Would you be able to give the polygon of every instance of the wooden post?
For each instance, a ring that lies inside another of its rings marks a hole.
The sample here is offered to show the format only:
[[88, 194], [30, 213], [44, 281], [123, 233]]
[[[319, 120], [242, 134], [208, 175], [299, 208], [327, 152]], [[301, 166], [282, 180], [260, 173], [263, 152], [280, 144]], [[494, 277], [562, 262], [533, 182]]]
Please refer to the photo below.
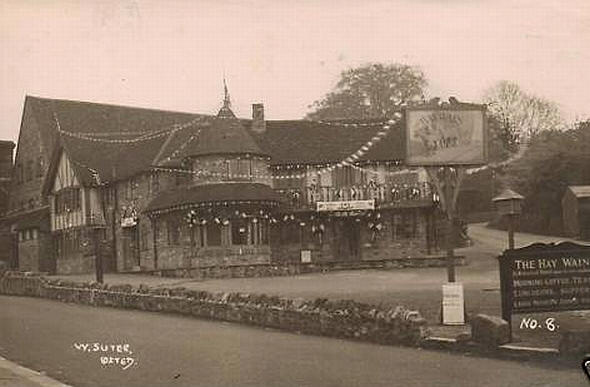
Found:
[[508, 228], [508, 248], [510, 249], [514, 249], [515, 245], [514, 239], [515, 219], [516, 215], [512, 214], [511, 214], [507, 216], [509, 221]]
[[158, 222], [157, 218], [153, 217], [152, 219], [151, 217], [152, 226], [153, 242], [154, 262], [154, 269], [158, 269], [158, 251], [157, 247], [158, 241]]
[[512, 343], [512, 291], [513, 291], [511, 286], [512, 282], [512, 275], [510, 263], [510, 259], [504, 254], [498, 257], [501, 292], [501, 307], [502, 319], [508, 322], [509, 330], [509, 339]]
[[96, 282], [103, 284], [103, 267], [102, 256], [100, 251], [99, 240], [99, 232], [100, 228], [94, 228], [93, 232], [95, 252], [95, 260]]
[[452, 167], [427, 167], [426, 170], [440, 197], [441, 207], [445, 214], [446, 221], [445, 234], [445, 244], [447, 263], [447, 276], [448, 282], [455, 282], [455, 262], [453, 241], [454, 233], [454, 225], [456, 202], [458, 196], [460, 185], [465, 173], [465, 167], [458, 166]]
[[192, 259], [195, 252], [196, 243], [195, 236], [195, 227], [194, 223], [189, 225], [190, 233], [190, 251], [188, 259], [188, 263], [189, 275], [190, 277], [190, 270], [192, 267]]

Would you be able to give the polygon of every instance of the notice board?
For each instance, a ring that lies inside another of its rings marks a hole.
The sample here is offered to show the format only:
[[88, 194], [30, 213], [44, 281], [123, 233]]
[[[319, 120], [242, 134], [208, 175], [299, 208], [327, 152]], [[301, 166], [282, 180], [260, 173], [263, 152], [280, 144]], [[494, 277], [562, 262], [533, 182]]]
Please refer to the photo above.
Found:
[[502, 313], [505, 320], [510, 321], [511, 314], [579, 310], [590, 309], [590, 246], [582, 245], [570, 242], [562, 242], [557, 244], [534, 244], [523, 248], [507, 250], [499, 257], [502, 304]]

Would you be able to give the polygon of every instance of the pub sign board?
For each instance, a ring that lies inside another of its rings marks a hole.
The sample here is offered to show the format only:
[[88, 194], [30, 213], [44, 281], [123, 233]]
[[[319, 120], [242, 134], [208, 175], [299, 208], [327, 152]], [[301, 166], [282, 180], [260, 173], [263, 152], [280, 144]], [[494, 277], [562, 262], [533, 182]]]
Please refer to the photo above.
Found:
[[433, 106], [429, 105], [405, 108], [406, 138], [406, 164], [410, 166], [442, 166], [465, 165], [482, 165], [487, 163], [487, 129], [484, 105], [468, 104], [463, 103], [455, 105]]
[[582, 245], [570, 242], [562, 242], [557, 244], [545, 244], [539, 243], [517, 249], [506, 250], [499, 258], [502, 302], [502, 313], [505, 320], [510, 321], [511, 314], [544, 312], [553, 312], [590, 309], [590, 246]]

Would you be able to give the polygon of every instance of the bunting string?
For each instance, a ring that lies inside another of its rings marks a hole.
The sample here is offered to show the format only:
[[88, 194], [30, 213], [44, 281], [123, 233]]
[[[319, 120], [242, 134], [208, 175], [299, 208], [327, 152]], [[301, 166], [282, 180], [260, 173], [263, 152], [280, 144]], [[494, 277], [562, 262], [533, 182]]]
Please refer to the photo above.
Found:
[[191, 135], [187, 141], [186, 141], [169, 155], [164, 159], [157, 163], [160, 165], [164, 164], [170, 161], [175, 158], [191, 143], [196, 140], [200, 136], [202, 129], [203, 128], [199, 128], [195, 134]]
[[[337, 168], [342, 168], [352, 166], [362, 158], [369, 150], [386, 137], [392, 126], [398, 121], [391, 119], [384, 123], [381, 129], [370, 139], [347, 157], [338, 162], [319, 169], [313, 172], [320, 175], [330, 173]], [[191, 171], [179, 169], [167, 168], [160, 168], [156, 167], [153, 169], [178, 173], [185, 173], [194, 174], [211, 177], [216, 177], [239, 178], [245, 179], [254, 177], [264, 179], [300, 179], [305, 178], [308, 174], [304, 172], [288, 174], [231, 174], [223, 172], [201, 171]], [[396, 113], [396, 118], [400, 118], [402, 114]], [[357, 126], [364, 124], [346, 124], [350, 126], [358, 125]], [[375, 126], [375, 124], [370, 125]]]
[[[91, 133], [77, 133], [63, 130], [60, 122], [56, 113], [54, 111], [53, 115], [56, 123], [58, 133], [70, 137], [93, 142], [115, 144], [132, 144], [144, 141], [147, 141], [172, 134], [195, 125], [200, 122], [205, 120], [204, 117], [198, 117], [192, 120], [182, 124], [175, 124], [167, 128], [157, 130], [144, 134], [132, 139], [110, 139], [93, 137]], [[201, 127], [207, 124], [205, 123], [201, 123]]]

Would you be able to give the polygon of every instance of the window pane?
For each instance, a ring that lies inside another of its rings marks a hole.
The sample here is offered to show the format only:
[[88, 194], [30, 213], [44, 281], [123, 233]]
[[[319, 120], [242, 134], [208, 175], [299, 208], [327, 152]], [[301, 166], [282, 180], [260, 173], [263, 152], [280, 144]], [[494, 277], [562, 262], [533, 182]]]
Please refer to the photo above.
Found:
[[238, 219], [231, 221], [232, 244], [235, 245], [247, 245], [248, 230], [247, 225], [247, 220]]

